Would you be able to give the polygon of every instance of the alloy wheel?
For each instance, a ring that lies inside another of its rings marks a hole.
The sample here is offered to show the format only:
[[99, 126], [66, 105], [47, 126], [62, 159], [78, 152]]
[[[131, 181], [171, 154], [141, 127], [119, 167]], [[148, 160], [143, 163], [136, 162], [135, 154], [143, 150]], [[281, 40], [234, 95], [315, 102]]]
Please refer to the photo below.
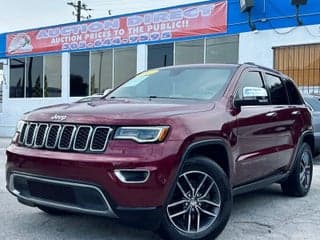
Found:
[[218, 186], [212, 177], [203, 171], [189, 171], [181, 174], [178, 179], [175, 191], [171, 200], [167, 206], [167, 214], [170, 221], [177, 229], [185, 233], [199, 233], [208, 229], [215, 221], [220, 212], [221, 204], [221, 195]]
[[300, 183], [302, 187], [306, 189], [309, 188], [311, 181], [311, 170], [312, 158], [309, 153], [305, 151], [302, 155], [301, 157], [300, 168]]

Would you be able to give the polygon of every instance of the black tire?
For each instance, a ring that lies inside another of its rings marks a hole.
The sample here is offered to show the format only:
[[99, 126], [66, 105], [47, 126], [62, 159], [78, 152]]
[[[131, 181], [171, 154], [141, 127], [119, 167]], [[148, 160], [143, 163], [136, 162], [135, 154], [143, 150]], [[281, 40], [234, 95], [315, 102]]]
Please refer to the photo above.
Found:
[[[159, 233], [164, 239], [179, 240], [190, 240], [188, 239], [200, 240], [213, 239], [221, 233], [225, 227], [227, 223], [231, 213], [233, 202], [231, 187], [227, 176], [220, 166], [210, 159], [202, 156], [196, 156], [187, 160], [184, 164], [174, 187], [173, 191], [170, 195], [164, 208], [164, 214]], [[188, 211], [182, 215], [173, 216], [181, 212]], [[191, 188], [186, 179], [191, 183]], [[178, 202], [184, 201], [183, 204]]]
[[299, 148], [294, 164], [293, 168], [287, 180], [281, 184], [282, 191], [287, 195], [297, 197], [302, 197], [308, 194], [311, 184], [312, 180], [313, 168], [313, 155], [310, 147], [307, 143], [303, 143]]
[[50, 215], [55, 215], [59, 216], [60, 215], [65, 215], [70, 214], [72, 213], [64, 210], [63, 210], [50, 207], [46, 206], [38, 205], [37, 207], [44, 212]]

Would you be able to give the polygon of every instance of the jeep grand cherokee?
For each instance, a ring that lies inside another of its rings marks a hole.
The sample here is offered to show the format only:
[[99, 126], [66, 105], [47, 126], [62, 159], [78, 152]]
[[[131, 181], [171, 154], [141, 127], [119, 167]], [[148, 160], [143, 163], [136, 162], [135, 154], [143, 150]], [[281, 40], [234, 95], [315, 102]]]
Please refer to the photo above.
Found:
[[155, 69], [139, 74], [99, 100], [59, 105], [38, 109], [24, 115], [18, 125], [11, 144], [8, 148], [6, 170], [7, 188], [21, 203], [38, 208], [50, 214], [72, 211], [100, 215], [119, 219], [126, 223], [151, 229], [158, 229], [165, 239], [213, 239], [224, 229], [231, 212], [234, 195], [260, 188], [272, 183], [280, 183], [284, 194], [300, 197], [307, 194], [311, 185], [314, 142], [310, 114], [292, 80], [279, 72], [252, 64], [232, 65], [215, 64], [179, 66]]

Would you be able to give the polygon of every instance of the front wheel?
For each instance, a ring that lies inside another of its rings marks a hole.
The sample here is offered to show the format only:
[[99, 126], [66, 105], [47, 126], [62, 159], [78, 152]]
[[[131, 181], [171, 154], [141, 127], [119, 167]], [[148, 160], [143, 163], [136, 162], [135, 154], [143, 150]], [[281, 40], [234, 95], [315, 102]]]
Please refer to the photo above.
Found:
[[161, 226], [161, 232], [166, 239], [184, 240], [193, 239], [200, 240], [209, 239], [213, 239], [222, 232], [229, 218], [232, 207], [232, 197], [230, 183], [225, 173], [220, 166], [210, 159], [198, 156], [188, 159], [185, 163], [175, 185], [173, 193], [169, 198], [165, 207], [165, 214]]
[[296, 156], [295, 163], [291, 173], [286, 181], [281, 184], [282, 189], [284, 193], [290, 196], [301, 197], [305, 196], [309, 191], [311, 184], [312, 180], [313, 168], [313, 157], [312, 152], [310, 147], [307, 143], [303, 143], [300, 147]]

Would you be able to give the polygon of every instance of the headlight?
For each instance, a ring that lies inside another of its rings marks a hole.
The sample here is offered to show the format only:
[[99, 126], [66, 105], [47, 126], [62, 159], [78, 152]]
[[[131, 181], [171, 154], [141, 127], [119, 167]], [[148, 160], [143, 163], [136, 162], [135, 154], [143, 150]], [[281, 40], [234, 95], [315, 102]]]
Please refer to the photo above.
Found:
[[169, 126], [157, 126], [155, 127], [120, 127], [116, 130], [115, 134], [114, 139], [122, 139], [133, 140], [140, 143], [161, 142], [165, 139], [167, 135], [169, 130]]
[[25, 123], [25, 122], [21, 120], [19, 121], [18, 122], [16, 128], [16, 132], [19, 132], [19, 134], [22, 130]]

